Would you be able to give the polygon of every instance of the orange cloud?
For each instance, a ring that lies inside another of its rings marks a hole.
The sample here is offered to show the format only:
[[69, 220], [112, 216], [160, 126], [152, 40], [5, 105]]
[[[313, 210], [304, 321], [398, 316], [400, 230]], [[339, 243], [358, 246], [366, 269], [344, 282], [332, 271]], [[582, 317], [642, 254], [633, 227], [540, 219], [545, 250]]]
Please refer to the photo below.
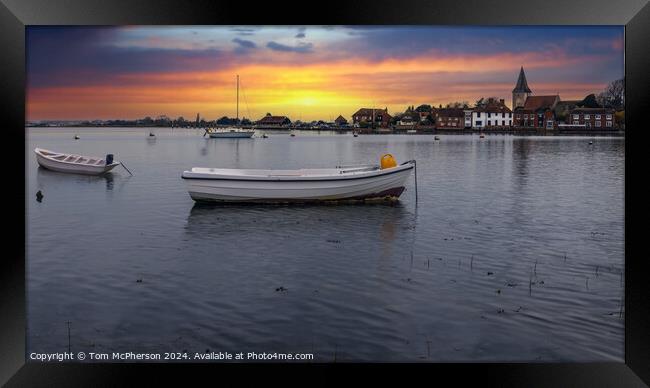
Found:
[[[551, 49], [543, 52], [497, 53], [489, 55], [445, 55], [435, 50], [424, 52], [416, 57], [405, 59], [392, 58], [381, 61], [374, 61], [362, 58], [327, 60], [311, 63], [290, 63], [283, 57], [274, 56], [268, 63], [255, 63], [230, 67], [219, 71], [124, 74], [116, 76], [106, 85], [36, 88], [28, 90], [27, 109], [27, 120], [50, 119], [89, 119], [134, 118], [160, 115], [192, 117], [198, 112], [209, 119], [235, 115], [235, 72], [241, 76], [240, 115], [257, 119], [267, 112], [289, 115], [293, 119], [332, 119], [341, 114], [348, 117], [360, 106], [388, 107], [390, 111], [402, 111], [406, 105], [417, 105], [423, 103], [444, 104], [450, 101], [473, 101], [480, 97], [494, 95], [508, 100], [521, 63], [526, 64], [527, 69], [576, 66], [603, 58], [592, 56], [572, 56], [560, 49]], [[560, 92], [563, 98], [576, 98], [601, 89], [605, 85], [584, 83], [545, 83], [532, 85], [537, 94], [548, 91]], [[512, 82], [490, 82], [493, 74], [512, 74]]]

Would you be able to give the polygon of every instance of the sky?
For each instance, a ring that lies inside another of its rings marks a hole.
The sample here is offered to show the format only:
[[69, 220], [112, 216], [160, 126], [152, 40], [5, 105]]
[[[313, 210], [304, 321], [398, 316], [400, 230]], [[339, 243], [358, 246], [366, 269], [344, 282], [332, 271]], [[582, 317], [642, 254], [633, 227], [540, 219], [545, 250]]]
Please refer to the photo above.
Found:
[[402, 112], [410, 105], [430, 104], [436, 106], [458, 101], [473, 103], [481, 97], [502, 97], [509, 106], [520, 67], [524, 67], [529, 87], [535, 95], [559, 94], [562, 100], [581, 99], [588, 94], [600, 92], [608, 83], [624, 76], [624, 28], [620, 26], [510, 26], [506, 27], [432, 26], [133, 26], [108, 27], [28, 26], [26, 30], [27, 121], [51, 120], [132, 119], [164, 115], [194, 120], [197, 113], [209, 120], [236, 115], [236, 75], [240, 75], [240, 116], [257, 120], [267, 113], [289, 116], [293, 120], [333, 120], [341, 114], [348, 119], [360, 107], [388, 108], [389, 113]]

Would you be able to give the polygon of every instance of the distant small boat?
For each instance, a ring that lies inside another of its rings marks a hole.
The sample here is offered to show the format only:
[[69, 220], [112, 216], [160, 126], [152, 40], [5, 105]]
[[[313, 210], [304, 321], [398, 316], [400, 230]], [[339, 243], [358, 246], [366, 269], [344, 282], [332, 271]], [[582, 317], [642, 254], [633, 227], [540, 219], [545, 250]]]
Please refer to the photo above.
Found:
[[191, 199], [201, 202], [244, 203], [274, 203], [349, 202], [377, 200], [396, 200], [405, 189], [404, 185], [415, 166], [415, 161], [408, 161], [398, 166], [391, 155], [385, 155], [380, 166], [375, 165], [351, 167], [339, 167], [326, 169], [270, 170], [244, 169], [196, 168], [182, 172], [182, 177], [186, 182]]
[[440, 140], [440, 137], [438, 136], [434, 136], [434, 140]]
[[77, 140], [81, 138], [77, 135], [75, 135], [74, 138], [76, 140]]
[[268, 138], [268, 135], [264, 134], [263, 133], [262, 138]]
[[354, 132], [353, 133], [353, 137], [358, 137], [358, 133]]
[[478, 136], [481, 138], [485, 138], [485, 134], [482, 133]]
[[295, 137], [295, 134], [293, 133], [290, 134], [291, 137]]
[[155, 137], [155, 134], [152, 132], [150, 132], [149, 135], [151, 137]]
[[71, 154], [60, 153], [39, 148], [35, 148], [34, 152], [36, 153], [38, 164], [44, 168], [51, 170], [60, 172], [81, 174], [90, 175], [99, 175], [107, 172], [121, 164], [113, 161], [113, 154], [108, 154], [105, 159], [99, 157], [83, 156]]

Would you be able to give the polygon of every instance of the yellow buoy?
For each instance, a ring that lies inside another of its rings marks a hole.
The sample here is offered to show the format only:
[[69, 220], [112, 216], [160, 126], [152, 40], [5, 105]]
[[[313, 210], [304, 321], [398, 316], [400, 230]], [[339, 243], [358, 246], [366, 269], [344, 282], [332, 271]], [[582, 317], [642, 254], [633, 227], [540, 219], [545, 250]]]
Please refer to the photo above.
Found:
[[397, 163], [394, 157], [390, 154], [385, 154], [381, 157], [380, 162], [381, 169], [383, 169], [392, 168], [397, 166]]

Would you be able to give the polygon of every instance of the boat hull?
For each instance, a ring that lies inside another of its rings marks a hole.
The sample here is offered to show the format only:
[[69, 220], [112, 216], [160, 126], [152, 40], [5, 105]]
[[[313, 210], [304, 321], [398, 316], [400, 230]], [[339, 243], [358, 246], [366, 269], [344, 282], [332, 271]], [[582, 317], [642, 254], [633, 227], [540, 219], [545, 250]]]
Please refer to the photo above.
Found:
[[245, 131], [241, 132], [215, 132], [209, 133], [209, 137], [212, 138], [250, 138], [254, 135], [254, 131]]
[[356, 177], [352, 179], [294, 180], [285, 179], [281, 180], [212, 179], [206, 178], [189, 178], [184, 176], [190, 197], [197, 202], [246, 203], [302, 203], [380, 201], [396, 201], [405, 189], [404, 185], [406, 180], [411, 174], [412, 167], [378, 175], [365, 177]]
[[66, 173], [89, 175], [100, 175], [109, 172], [120, 163], [114, 163], [107, 165], [97, 165], [97, 166], [60, 162], [49, 159], [37, 153], [36, 154], [38, 164], [42, 167], [49, 170]]

